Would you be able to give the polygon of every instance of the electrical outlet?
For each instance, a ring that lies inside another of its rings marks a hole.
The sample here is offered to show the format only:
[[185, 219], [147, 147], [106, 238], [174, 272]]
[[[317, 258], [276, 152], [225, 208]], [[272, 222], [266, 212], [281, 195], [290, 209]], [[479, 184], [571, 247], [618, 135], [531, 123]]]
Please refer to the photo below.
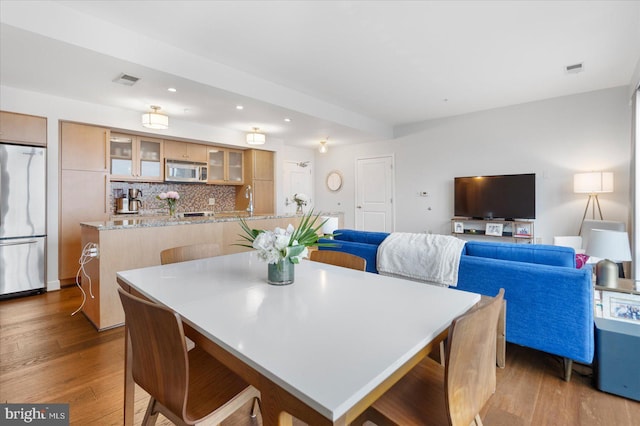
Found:
[[429, 195], [430, 194], [426, 191], [422, 191], [418, 192], [418, 195], [422, 197], [428, 197]]
[[209, 198], [208, 203], [209, 206], [211, 206], [215, 205], [215, 198], [211, 197], [213, 198]]

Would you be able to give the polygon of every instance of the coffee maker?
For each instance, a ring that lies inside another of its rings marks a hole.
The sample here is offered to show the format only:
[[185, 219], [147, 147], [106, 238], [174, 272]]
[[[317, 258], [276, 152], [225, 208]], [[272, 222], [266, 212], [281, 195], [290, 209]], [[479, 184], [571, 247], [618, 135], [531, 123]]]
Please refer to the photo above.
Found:
[[131, 187], [128, 191], [129, 201], [128, 200], [129, 208], [129, 213], [139, 213], [142, 203], [140, 199], [142, 196], [142, 191]]
[[132, 188], [125, 192], [121, 189], [116, 189], [114, 195], [116, 202], [116, 213], [121, 214], [134, 214], [139, 212], [141, 207], [141, 202], [140, 198], [142, 195], [142, 191], [138, 189]]

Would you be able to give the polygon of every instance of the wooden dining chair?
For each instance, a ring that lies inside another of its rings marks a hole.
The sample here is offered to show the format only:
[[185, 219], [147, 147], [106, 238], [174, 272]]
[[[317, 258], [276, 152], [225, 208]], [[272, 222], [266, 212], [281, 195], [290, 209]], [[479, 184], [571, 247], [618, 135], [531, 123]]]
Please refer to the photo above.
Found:
[[204, 243], [200, 244], [196, 244], [170, 248], [160, 252], [161, 260], [161, 264], [166, 264], [175, 263], [217, 256], [221, 255], [221, 250], [219, 244], [215, 243]]
[[365, 271], [366, 267], [366, 261], [364, 258], [351, 254], [339, 251], [325, 250], [314, 250], [310, 252], [310, 260], [324, 263], [358, 270]]
[[408, 426], [413, 425], [450, 425], [457, 426], [482, 425], [479, 413], [496, 389], [496, 329], [505, 291], [501, 289], [496, 297], [492, 298], [487, 302], [454, 319], [449, 329], [445, 367], [428, 357], [423, 360], [393, 386], [351, 424], [360, 425], [367, 420], [374, 422], [377, 426], [396, 425]]
[[131, 344], [132, 372], [134, 381], [151, 396], [142, 425], [154, 424], [160, 412], [176, 425], [193, 425], [206, 419], [209, 424], [218, 424], [245, 404], [252, 401], [251, 417], [255, 416], [256, 403], [259, 407], [260, 392], [199, 347], [187, 352], [181, 316], [169, 309], [134, 296], [118, 288], [125, 315], [125, 320]]

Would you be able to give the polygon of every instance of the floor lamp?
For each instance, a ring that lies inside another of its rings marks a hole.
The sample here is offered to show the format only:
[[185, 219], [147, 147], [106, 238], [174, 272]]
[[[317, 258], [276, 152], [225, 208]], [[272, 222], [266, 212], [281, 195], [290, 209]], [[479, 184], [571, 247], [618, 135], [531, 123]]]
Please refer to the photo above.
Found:
[[595, 219], [596, 204], [601, 221], [603, 218], [597, 194], [613, 192], [613, 172], [588, 172], [586, 173], [579, 173], [574, 175], [574, 193], [585, 193], [589, 195], [579, 229], [578, 235], [581, 235], [582, 228], [590, 203], [592, 207], [592, 218]]

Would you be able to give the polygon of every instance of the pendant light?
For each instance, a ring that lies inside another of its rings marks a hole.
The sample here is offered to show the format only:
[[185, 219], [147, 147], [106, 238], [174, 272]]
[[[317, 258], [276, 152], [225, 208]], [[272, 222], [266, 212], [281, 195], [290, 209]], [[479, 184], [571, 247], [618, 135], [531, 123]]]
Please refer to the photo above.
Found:
[[169, 125], [169, 120], [167, 115], [162, 114], [158, 112], [162, 107], [150, 105], [152, 111], [147, 113], [142, 114], [142, 123], [143, 127], [153, 129], [168, 129]]
[[252, 145], [261, 145], [265, 144], [266, 140], [265, 134], [261, 133], [258, 132], [259, 128], [257, 127], [253, 127], [253, 132], [247, 134], [246, 136], [246, 140], [247, 144]]
[[321, 140], [320, 143], [319, 152], [323, 154], [327, 152], [328, 150], [327, 145], [326, 147], [327, 140]]

